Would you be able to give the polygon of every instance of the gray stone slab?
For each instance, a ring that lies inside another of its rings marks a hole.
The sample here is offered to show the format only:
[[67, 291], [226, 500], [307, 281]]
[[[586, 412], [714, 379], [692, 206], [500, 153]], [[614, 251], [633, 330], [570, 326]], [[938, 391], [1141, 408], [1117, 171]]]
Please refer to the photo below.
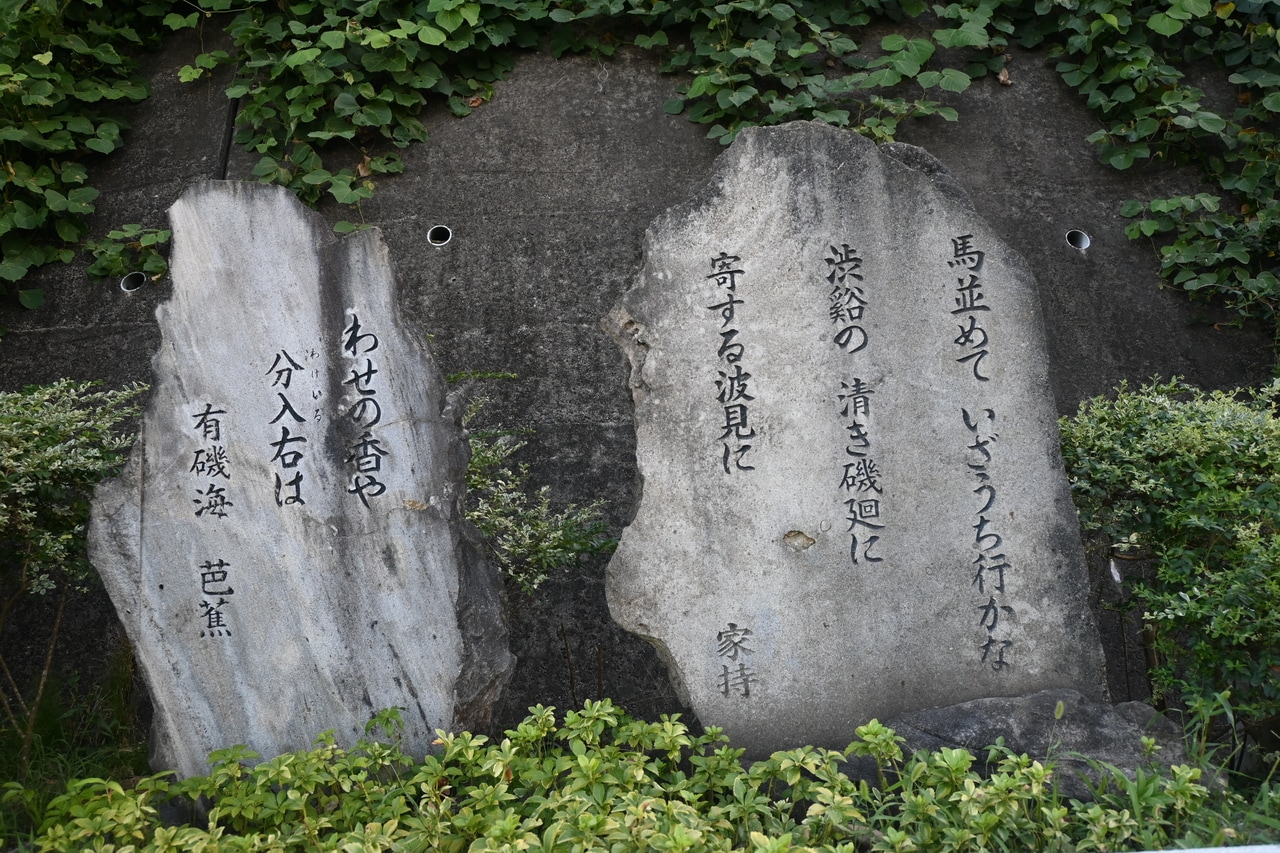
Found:
[[385, 246], [376, 230], [341, 240], [282, 188], [209, 181], [193, 187], [174, 204], [173, 298], [157, 310], [163, 342], [152, 363], [155, 382], [136, 447], [122, 476], [101, 486], [95, 497], [89, 552], [129, 633], [154, 700], [153, 764], [188, 775], [203, 772], [208, 751], [242, 742], [266, 756], [307, 746], [318, 731], [334, 730], [343, 743], [355, 740], [374, 711], [402, 707], [407, 751], [426, 752], [437, 728], [484, 727], [512, 667], [493, 569], [480, 558], [460, 508], [466, 452], [454, 411], [447, 406], [443, 379], [422, 344], [405, 333], [395, 308], [393, 279]]
[[1104, 695], [1100, 647], [1089, 611], [1083, 558], [1058, 446], [1035, 282], [1021, 259], [977, 216], [948, 172], [920, 149], [898, 145], [879, 148], [855, 135], [815, 123], [745, 131], [718, 163], [705, 190], [650, 226], [642, 275], [607, 321], [631, 361], [642, 500], [608, 569], [610, 611], [625, 628], [651, 639], [703, 724], [720, 726], [752, 755], [805, 743], [843, 748], [866, 719], [987, 696], [1019, 695], [1051, 687], [1074, 687], [1095, 698]]
[[[1154, 764], [1166, 768], [1187, 762], [1183, 728], [1142, 702], [1126, 702], [1115, 706], [1091, 701], [1073, 689], [1044, 690], [1028, 696], [974, 700], [940, 708], [913, 711], [884, 723], [905, 739], [902, 750], [908, 755], [920, 750], [932, 752], [944, 748], [964, 748], [979, 758], [982, 773], [991, 773], [1000, 760], [989, 761], [985, 748], [1003, 738], [1003, 744], [1014, 754], [1027, 754], [1036, 760], [1053, 761], [1056, 788], [1062, 796], [1088, 801], [1104, 777], [1090, 762], [1098, 762], [1119, 768], [1132, 779], [1136, 771]], [[1151, 737], [1158, 749], [1152, 756], [1143, 747], [1143, 737]]]

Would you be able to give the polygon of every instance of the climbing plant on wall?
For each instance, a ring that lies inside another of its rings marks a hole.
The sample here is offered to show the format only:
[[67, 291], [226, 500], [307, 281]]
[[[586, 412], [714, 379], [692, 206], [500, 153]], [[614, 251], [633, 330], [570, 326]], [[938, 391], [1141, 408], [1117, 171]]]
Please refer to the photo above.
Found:
[[[1020, 27], [1025, 45], [1048, 41], [1059, 72], [1102, 118], [1104, 127], [1089, 138], [1099, 146], [1101, 160], [1120, 170], [1151, 161], [1196, 166], [1216, 191], [1164, 199], [1132, 200], [1120, 212], [1136, 219], [1128, 228], [1129, 237], [1156, 239], [1164, 276], [1188, 293], [1219, 298], [1245, 318], [1257, 318], [1274, 325], [1280, 301], [1280, 203], [1277, 199], [1277, 171], [1280, 167], [1280, 28], [1280, 4], [1263, 0], [1214, 3], [1208, 0], [1039, 0], [1018, 5], [1033, 13]], [[1188, 80], [1188, 69], [1203, 74], [1217, 68], [1235, 89], [1230, 103], [1215, 102]]]
[[55, 261], [68, 262], [87, 231], [85, 216], [92, 212], [99, 191], [91, 186], [85, 160], [92, 155], [109, 154], [121, 144], [121, 131], [127, 126], [114, 104], [144, 99], [149, 90], [135, 75], [136, 65], [130, 57], [158, 34], [163, 5], [100, 0], [3, 0], [0, 4], [0, 283], [6, 283], [25, 307], [36, 308], [44, 301], [41, 289], [20, 285], [30, 270]]
[[[1173, 198], [1131, 200], [1120, 212], [1133, 218], [1129, 236], [1153, 241], [1169, 281], [1193, 294], [1218, 298], [1245, 317], [1275, 323], [1280, 296], [1280, 219], [1276, 191], [1280, 154], [1280, 5], [1268, 0], [967, 0], [931, 4], [918, 0], [278, 0], [161, 0], [100, 24], [89, 14], [113, 0], [11, 1], [4, 15], [18, 37], [0, 41], [0, 143], [5, 146], [0, 238], [5, 243], [0, 278], [18, 282], [36, 265], [66, 258], [84, 234], [83, 215], [93, 209], [82, 156], [118, 145], [120, 123], [60, 105], [143, 95], [139, 84], [118, 82], [129, 67], [120, 46], [142, 41], [135, 21], [162, 19], [169, 28], [226, 28], [231, 48], [200, 53], [179, 75], [196, 80], [224, 63], [235, 65], [227, 96], [239, 99], [237, 140], [261, 156], [254, 172], [263, 181], [286, 185], [310, 204], [327, 197], [356, 207], [373, 193], [377, 178], [404, 169], [396, 150], [426, 138], [421, 116], [433, 99], [461, 117], [486, 102], [521, 50], [545, 45], [557, 55], [581, 50], [607, 56], [625, 44], [655, 52], [663, 70], [684, 75], [666, 110], [709, 125], [709, 136], [728, 144], [743, 127], [814, 118], [887, 142], [907, 117], [934, 115], [953, 121], [957, 113], [933, 98], [964, 91], [976, 77], [994, 73], [1007, 83], [1008, 46], [1045, 47], [1062, 76], [1098, 114], [1104, 126], [1092, 136], [1102, 161], [1119, 170], [1153, 162], [1198, 166], [1213, 190]], [[1188, 71], [1222, 75], [1234, 90], [1230, 103], [1216, 103], [1188, 80]]]

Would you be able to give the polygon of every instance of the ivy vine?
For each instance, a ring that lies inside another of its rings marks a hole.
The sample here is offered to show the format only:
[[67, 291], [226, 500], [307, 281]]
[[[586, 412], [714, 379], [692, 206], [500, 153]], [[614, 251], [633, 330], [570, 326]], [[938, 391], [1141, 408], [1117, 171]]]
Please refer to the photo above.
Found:
[[112, 105], [121, 101], [139, 101], [149, 94], [144, 82], [136, 78], [132, 56], [157, 34], [162, 8], [150, 3], [135, 4], [113, 3], [109, 11], [101, 0], [8, 0], [0, 3], [0, 282], [9, 282], [22, 305], [33, 309], [43, 302], [43, 291], [20, 285], [31, 269], [56, 261], [69, 262], [87, 231], [85, 216], [92, 212], [99, 192], [89, 184], [85, 159], [91, 154], [109, 154], [121, 144], [121, 131], [128, 126]]
[[[233, 47], [201, 53], [179, 75], [190, 82], [227, 63], [236, 69], [226, 95], [239, 100], [237, 141], [261, 156], [253, 172], [262, 181], [285, 185], [311, 205], [327, 197], [358, 210], [381, 176], [404, 170], [398, 150], [426, 138], [422, 113], [434, 99], [460, 117], [487, 102], [522, 50], [545, 46], [558, 56], [578, 51], [608, 56], [625, 44], [655, 52], [664, 72], [679, 72], [684, 80], [665, 110], [710, 126], [707, 135], [728, 144], [743, 127], [814, 118], [887, 142], [908, 117], [934, 115], [954, 121], [957, 113], [933, 99], [940, 92], [963, 92], [976, 77], [994, 73], [1005, 83], [1008, 45], [1046, 46], [1061, 75], [1101, 117], [1104, 127], [1092, 136], [1102, 161], [1119, 170], [1154, 161], [1198, 167], [1215, 190], [1167, 199], [1132, 199], [1119, 212], [1134, 219], [1127, 234], [1154, 242], [1167, 280], [1193, 294], [1217, 298], [1246, 318], [1276, 323], [1280, 300], [1280, 208], [1276, 193], [1280, 154], [1280, 5], [1267, 0], [969, 0], [930, 4], [920, 0], [204, 0], [159, 0], [133, 11], [121, 0], [27, 0], [3, 15], [18, 36], [0, 42], [0, 139], [4, 159], [0, 278], [16, 283], [41, 263], [69, 258], [97, 192], [88, 186], [83, 155], [117, 147], [122, 123], [88, 107], [102, 99], [143, 97], [126, 57], [144, 41], [134, 24], [225, 28]], [[1233, 104], [1214, 103], [1187, 79], [1188, 69], [1216, 69], [1236, 88]]]
[[[1264, 0], [1213, 3], [1207, 0], [1072, 0], [1068, 3], [1036, 0], [1023, 43], [1052, 40], [1051, 55], [1060, 58], [1056, 68], [1102, 118], [1105, 126], [1088, 139], [1100, 146], [1100, 159], [1121, 171], [1139, 163], [1158, 162], [1195, 166], [1221, 192], [1127, 202], [1119, 212], [1136, 220], [1126, 230], [1131, 239], [1155, 239], [1165, 279], [1194, 295], [1216, 297], [1244, 318], [1262, 319], [1275, 329], [1280, 302], [1280, 200], [1276, 199], [1280, 151], [1277, 136], [1280, 100], [1280, 4]], [[1235, 87], [1233, 103], [1215, 104], [1187, 80], [1187, 70], [1217, 67]]]

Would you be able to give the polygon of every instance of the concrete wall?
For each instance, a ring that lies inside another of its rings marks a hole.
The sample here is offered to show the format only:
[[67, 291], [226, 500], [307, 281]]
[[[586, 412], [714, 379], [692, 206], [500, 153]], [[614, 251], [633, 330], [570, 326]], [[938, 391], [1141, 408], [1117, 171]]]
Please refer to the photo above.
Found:
[[[461, 121], [439, 108], [426, 117], [431, 140], [404, 152], [406, 174], [382, 179], [362, 215], [384, 231], [400, 281], [402, 303], [446, 371], [514, 372], [520, 378], [492, 386], [482, 424], [530, 428], [524, 458], [558, 501], [605, 499], [613, 528], [624, 525], [636, 498], [633, 433], [623, 358], [597, 324], [639, 271], [642, 232], [653, 217], [691, 193], [721, 149], [700, 127], [661, 110], [676, 84], [643, 55], [624, 52], [611, 60], [527, 55], [492, 100]], [[1124, 199], [1199, 190], [1193, 176], [1168, 170], [1114, 171], [1098, 164], [1085, 137], [1099, 125], [1036, 52], [1014, 52], [1010, 88], [986, 79], [948, 101], [961, 112], [958, 124], [931, 119], [903, 125], [901, 140], [924, 146], [948, 166], [1003, 237], [1026, 257], [1037, 276], [1045, 311], [1055, 393], [1061, 413], [1118, 383], [1176, 374], [1208, 388], [1259, 383], [1271, 373], [1271, 341], [1260, 329], [1221, 326], [1228, 318], [1161, 288], [1151, 246], [1126, 240], [1117, 210]], [[512, 651], [521, 659], [498, 719], [510, 725], [533, 703], [570, 707], [587, 698], [610, 696], [638, 715], [680, 710], [662, 666], [648, 646], [614, 627], [603, 604], [603, 560], [547, 584], [533, 599], [511, 599]], [[191, 180], [250, 179], [255, 156], [227, 146], [233, 106], [220, 94], [224, 81], [178, 84], [175, 71], [198, 51], [198, 38], [186, 33], [150, 62], [154, 97], [134, 109], [126, 148], [92, 170], [92, 182], [103, 191], [92, 226], [95, 236], [129, 221], [164, 228], [165, 210]], [[48, 301], [36, 312], [6, 308], [0, 321], [9, 330], [0, 343], [0, 387], [11, 389], [64, 376], [101, 379], [110, 385], [150, 378], [149, 361], [159, 339], [153, 314], [169, 288], [163, 281], [127, 295], [112, 284], [90, 282], [80, 262], [41, 272]], [[93, 668], [117, 633], [104, 597], [78, 600], [63, 659]], [[455, 237], [444, 247], [431, 246], [425, 235], [436, 224], [449, 225]], [[1065, 232], [1086, 230], [1093, 245], [1083, 254], [1066, 245]], [[1123, 666], [1116, 664], [1112, 691], [1127, 699]], [[325, 209], [331, 221], [354, 218], [348, 209]]]

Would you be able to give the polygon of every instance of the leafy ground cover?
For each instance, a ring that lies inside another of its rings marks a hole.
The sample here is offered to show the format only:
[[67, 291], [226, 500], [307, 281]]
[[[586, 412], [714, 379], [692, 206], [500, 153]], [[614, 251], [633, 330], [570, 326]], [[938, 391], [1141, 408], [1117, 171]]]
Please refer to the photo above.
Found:
[[[19, 645], [42, 646], [37, 664], [19, 668], [13, 646], [0, 647], [0, 779], [13, 782], [0, 809], [0, 840], [28, 815], [40, 813], [68, 779], [101, 775], [123, 780], [146, 770], [146, 740], [130, 699], [134, 681], [132, 650], [122, 647], [106, 675], [82, 686], [54, 662], [69, 596], [93, 588], [101, 594], [101, 582], [87, 558], [85, 534], [93, 488], [102, 479], [119, 473], [133, 438], [125, 427], [134, 421], [143, 385], [111, 392], [70, 381], [0, 395], [0, 631], [12, 636], [17, 613], [50, 602], [51, 620]], [[530, 595], [551, 573], [569, 570], [585, 555], [606, 552], [612, 547], [600, 518], [601, 505], [554, 507], [547, 489], [532, 490], [527, 471], [510, 458], [521, 446], [505, 430], [472, 434], [467, 515], [485, 534], [490, 556], [515, 595]]]
[[1238, 715], [1273, 732], [1280, 728], [1280, 420], [1277, 415], [1280, 383], [1251, 393], [1206, 393], [1175, 381], [1121, 389], [1113, 396], [1085, 401], [1076, 416], [1062, 420], [1064, 458], [1084, 530], [1099, 535], [1119, 555], [1149, 561], [1151, 570], [1130, 580], [1135, 604], [1142, 607], [1159, 657], [1153, 672], [1157, 693], [1176, 700], [1186, 694], [1203, 698], [1229, 689]]
[[[636, 721], [604, 699], [556, 718], [553, 709], [539, 707], [500, 740], [467, 733], [439, 733], [437, 753], [421, 758], [404, 755], [397, 744], [398, 712], [384, 710], [366, 729], [383, 735], [345, 750], [324, 733], [313, 748], [251, 765], [256, 756], [241, 746], [211, 754], [211, 774], [178, 782], [161, 775], [139, 780], [129, 788], [108, 779], [79, 779], [48, 806], [32, 844], [39, 851], [119, 850], [146, 851], [266, 850], [405, 851], [802, 851], [1111, 851], [1280, 839], [1280, 792], [1265, 783], [1248, 797], [1206, 779], [1200, 768], [1188, 766], [1138, 772], [1133, 779], [1107, 767], [1092, 802], [1064, 801], [1054, 792], [1054, 766], [993, 746], [998, 770], [985, 780], [973, 771], [974, 755], [951, 748], [904, 758], [896, 734], [874, 721], [860, 728], [846, 752], [807, 748], [782, 752], [748, 766], [717, 729], [696, 737], [676, 716], [650, 722]], [[850, 779], [842, 770], [846, 755], [873, 758], [886, 782], [881, 788]], [[164, 820], [185, 810], [190, 821]], [[5, 797], [20, 795], [22, 789], [8, 785]]]

